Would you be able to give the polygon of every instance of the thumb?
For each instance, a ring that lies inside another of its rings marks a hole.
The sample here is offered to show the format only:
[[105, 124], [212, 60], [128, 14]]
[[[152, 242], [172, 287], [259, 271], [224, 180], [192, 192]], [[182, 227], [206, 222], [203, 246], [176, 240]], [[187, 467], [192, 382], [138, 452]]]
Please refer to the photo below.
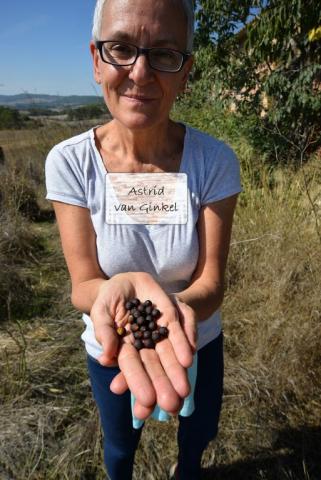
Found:
[[171, 297], [177, 309], [179, 315], [179, 319], [183, 328], [188, 341], [193, 352], [195, 355], [197, 348], [197, 338], [198, 334], [197, 329], [197, 322], [196, 315], [193, 309], [188, 305], [180, 300], [175, 294], [171, 294]]
[[96, 301], [91, 310], [90, 315], [94, 327], [95, 337], [98, 343], [102, 346], [103, 352], [98, 359], [99, 362], [104, 365], [107, 366], [115, 363], [117, 357], [119, 345], [119, 338], [116, 331], [114, 327], [114, 321], [110, 314], [106, 305], [105, 304], [97, 303]]

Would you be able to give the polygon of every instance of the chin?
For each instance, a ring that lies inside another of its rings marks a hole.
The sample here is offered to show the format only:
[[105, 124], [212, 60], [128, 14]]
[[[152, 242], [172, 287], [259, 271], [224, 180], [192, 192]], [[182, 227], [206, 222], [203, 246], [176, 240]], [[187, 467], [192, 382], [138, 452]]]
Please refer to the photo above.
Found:
[[[163, 119], [161, 120], [159, 116], [153, 115], [148, 115], [140, 113], [130, 113], [129, 115], [123, 116], [114, 117], [117, 121], [130, 130], [139, 130], [148, 129], [157, 126], [167, 120]], [[166, 119], [169, 120], [169, 118]]]

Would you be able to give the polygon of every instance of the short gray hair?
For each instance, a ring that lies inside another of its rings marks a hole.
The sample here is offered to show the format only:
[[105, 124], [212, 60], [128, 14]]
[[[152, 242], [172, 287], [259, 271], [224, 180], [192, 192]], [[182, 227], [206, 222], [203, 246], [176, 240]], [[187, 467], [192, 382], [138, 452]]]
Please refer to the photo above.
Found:
[[[182, 4], [183, 9], [187, 19], [187, 51], [191, 52], [193, 48], [194, 26], [194, 7], [193, 0], [180, 0]], [[102, 25], [103, 10], [107, 0], [97, 0], [94, 13], [92, 33], [93, 40], [100, 40], [101, 29]]]

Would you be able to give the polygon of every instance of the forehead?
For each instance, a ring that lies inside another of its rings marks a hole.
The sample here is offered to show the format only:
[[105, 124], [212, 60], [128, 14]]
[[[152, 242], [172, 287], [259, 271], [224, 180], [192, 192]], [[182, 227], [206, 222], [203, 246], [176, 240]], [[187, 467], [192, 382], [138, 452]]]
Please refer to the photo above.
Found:
[[126, 40], [139, 43], [143, 42], [146, 47], [147, 43], [154, 44], [168, 43], [173, 45], [182, 49], [186, 49], [187, 29], [187, 23], [184, 11], [180, 0], [107, 0], [103, 12], [101, 35], [102, 39], [111, 39]]

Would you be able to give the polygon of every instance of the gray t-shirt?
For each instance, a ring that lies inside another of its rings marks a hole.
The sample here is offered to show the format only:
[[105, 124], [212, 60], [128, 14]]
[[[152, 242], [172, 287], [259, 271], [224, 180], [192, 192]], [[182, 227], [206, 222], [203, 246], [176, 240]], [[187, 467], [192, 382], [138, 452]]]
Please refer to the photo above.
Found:
[[[187, 287], [197, 264], [199, 253], [198, 233], [196, 226], [201, 206], [223, 199], [241, 191], [239, 162], [232, 149], [224, 143], [204, 133], [185, 125], [184, 148], [179, 173], [187, 173], [188, 193], [187, 197], [188, 215], [186, 224], [108, 224], [105, 219], [105, 185], [107, 172], [100, 154], [95, 145], [94, 128], [88, 131], [61, 142], [52, 148], [46, 159], [46, 175], [47, 199], [84, 207], [89, 209], [96, 236], [98, 262], [102, 271], [109, 277], [121, 272], [132, 271], [144, 271], [150, 273], [167, 293], [179, 292]], [[221, 330], [220, 310], [198, 324], [198, 348], [199, 349], [218, 336]], [[86, 328], [81, 337], [89, 354], [96, 359], [102, 352], [102, 348], [95, 338], [92, 321], [87, 314], [82, 314]]]

